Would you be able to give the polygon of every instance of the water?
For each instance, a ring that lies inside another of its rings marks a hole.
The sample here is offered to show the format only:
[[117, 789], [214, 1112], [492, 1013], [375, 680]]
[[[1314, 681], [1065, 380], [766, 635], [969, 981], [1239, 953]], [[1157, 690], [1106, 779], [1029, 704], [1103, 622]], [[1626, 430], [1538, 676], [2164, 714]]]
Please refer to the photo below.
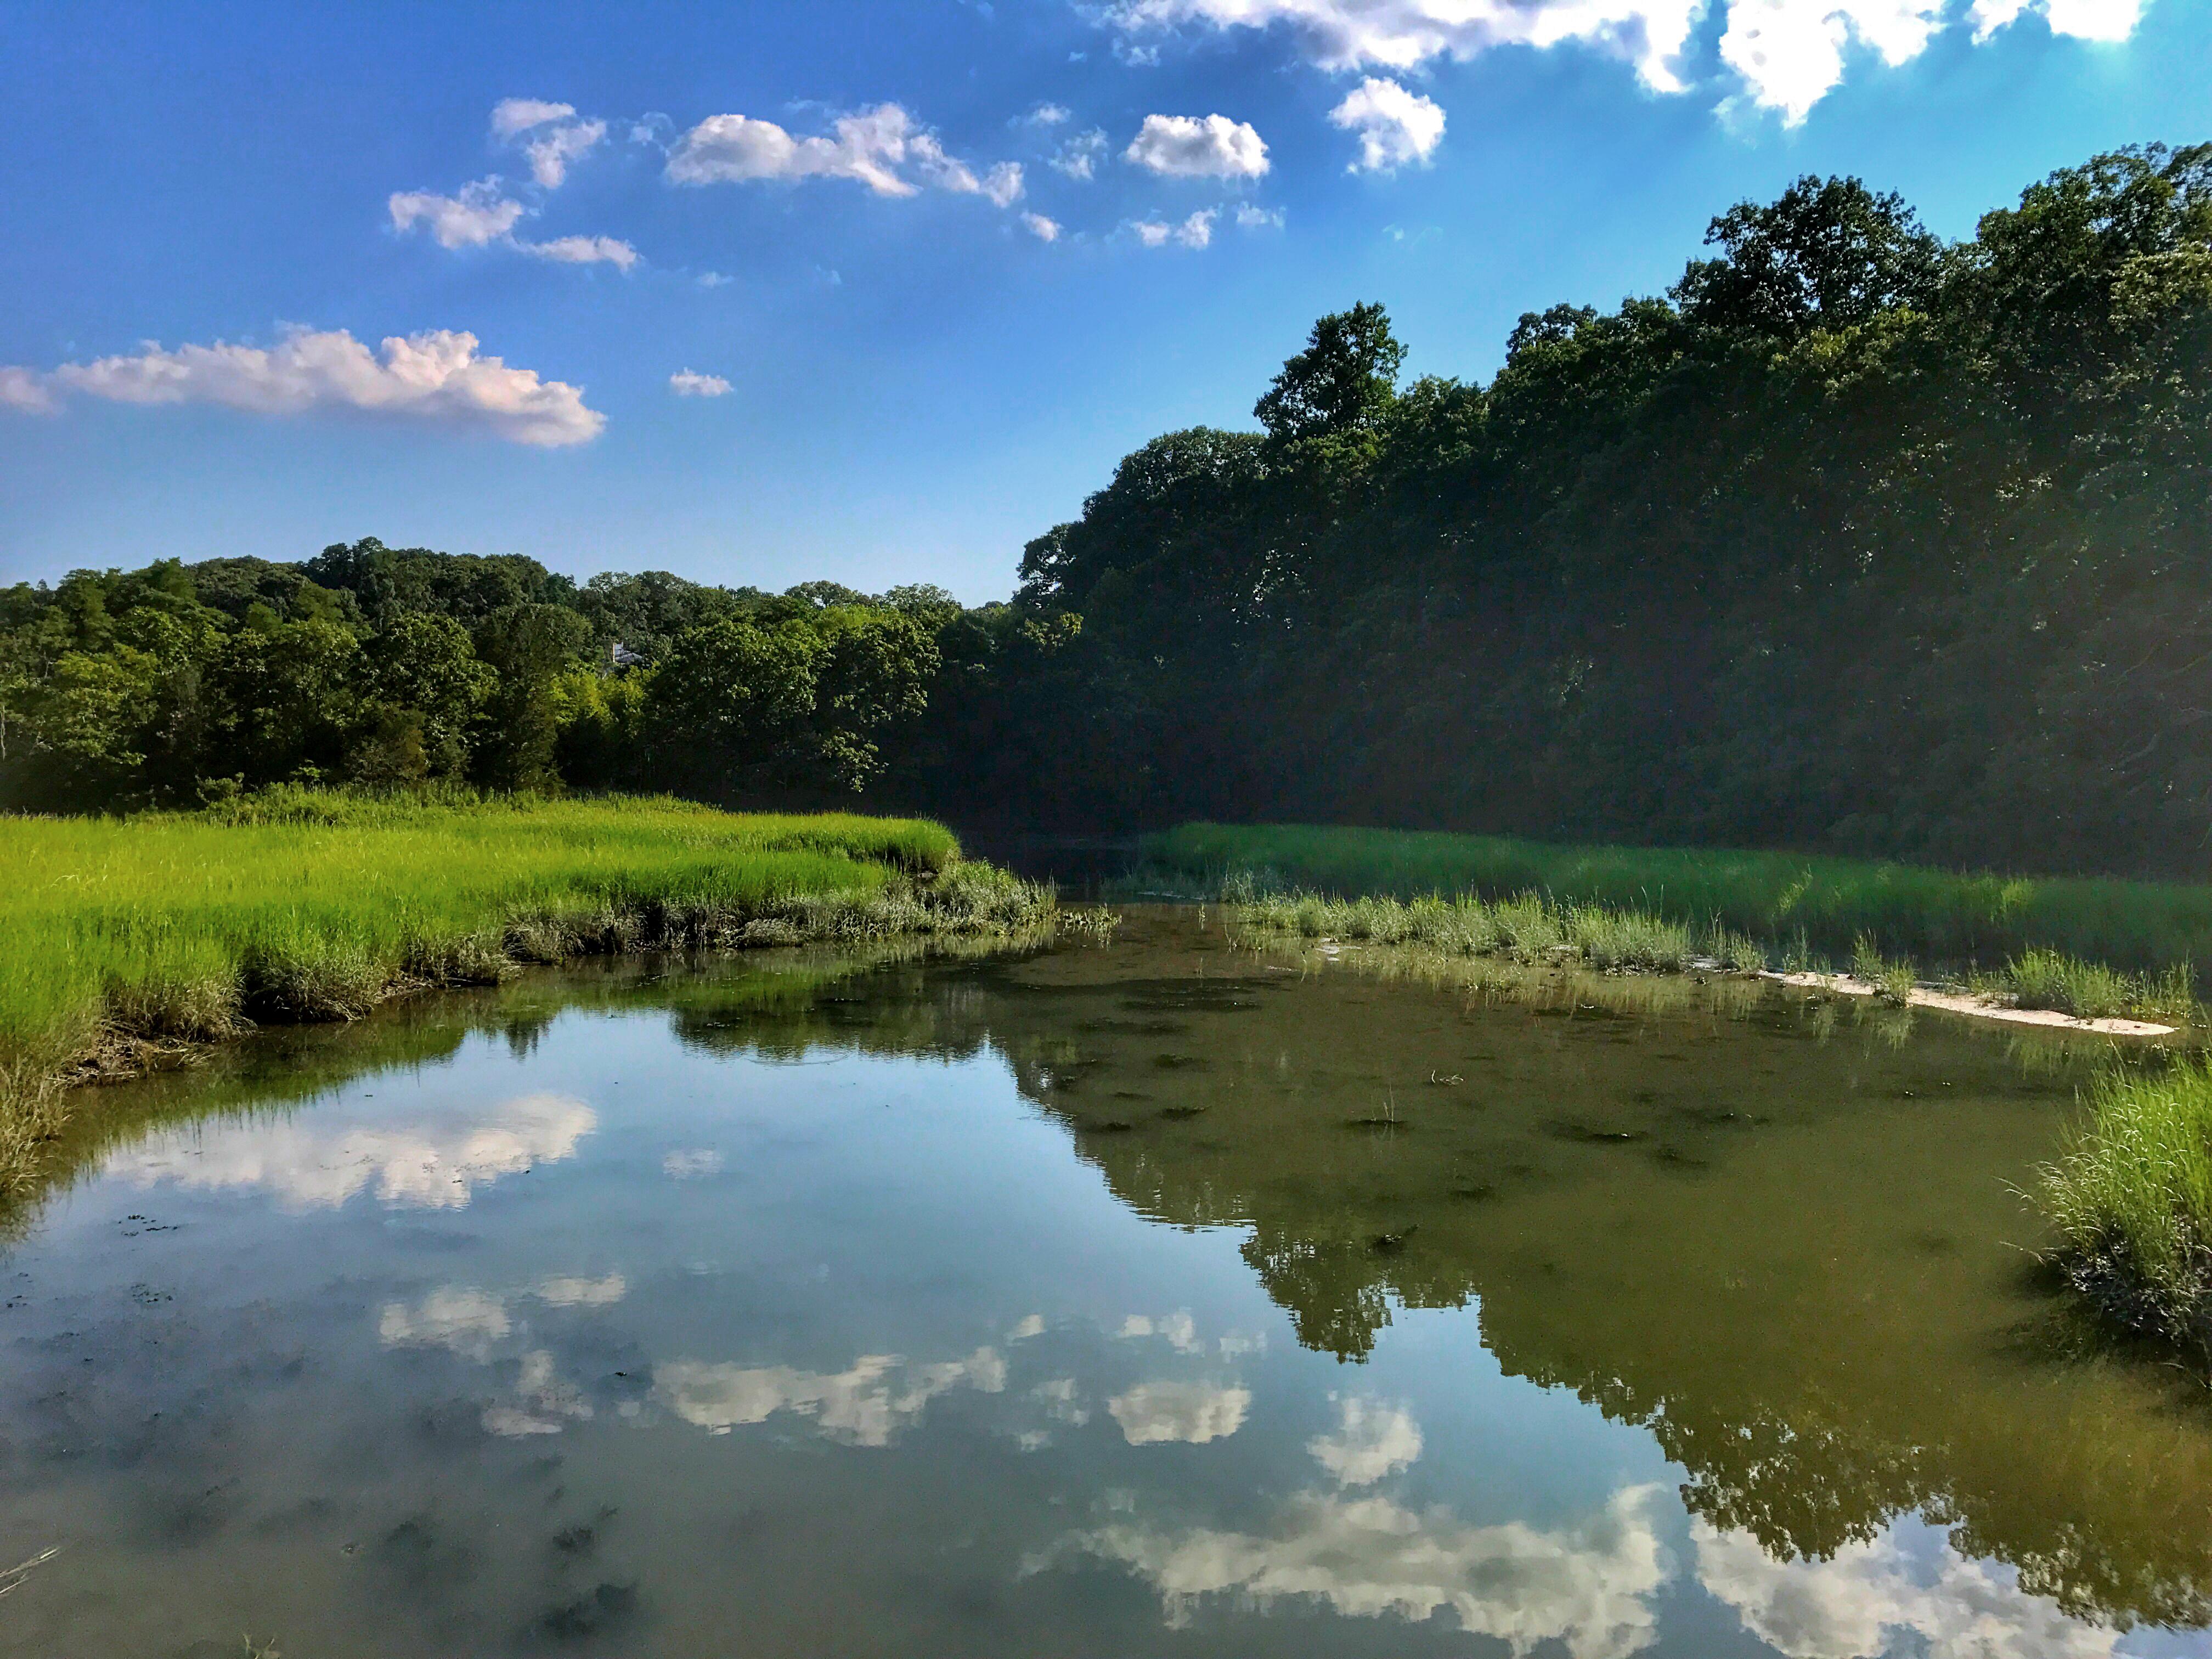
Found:
[[1898, 1019], [1781, 994], [1634, 981], [1490, 998], [1233, 951], [1194, 912], [1141, 913], [1118, 942], [1013, 959], [896, 963], [793, 952], [711, 964], [629, 963], [407, 1006], [348, 1030], [271, 1033], [198, 1072], [100, 1096], [104, 1133], [0, 1263], [0, 1568], [56, 1553], [0, 1584], [0, 1652], [230, 1656], [275, 1638], [285, 1657], [526, 1652], [669, 1656], [1163, 1655], [1925, 1656], [1943, 1659], [2212, 1653], [2212, 1409], [2177, 1371], [2087, 1343], [2021, 1249], [2039, 1234], [2013, 1190], [2051, 1153], [2087, 1056], [1949, 1019]]

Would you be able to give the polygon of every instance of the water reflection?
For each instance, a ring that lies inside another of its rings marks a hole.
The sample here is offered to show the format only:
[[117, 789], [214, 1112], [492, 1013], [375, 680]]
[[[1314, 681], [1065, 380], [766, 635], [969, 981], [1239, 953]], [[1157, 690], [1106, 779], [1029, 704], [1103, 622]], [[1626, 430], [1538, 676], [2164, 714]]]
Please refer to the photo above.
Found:
[[582, 1101], [556, 1093], [532, 1093], [484, 1107], [465, 1102], [446, 1102], [396, 1121], [368, 1100], [278, 1122], [234, 1120], [162, 1131], [109, 1160], [108, 1172], [145, 1188], [167, 1184], [189, 1188], [261, 1188], [274, 1193], [295, 1208], [335, 1207], [367, 1191], [386, 1206], [461, 1209], [481, 1185], [574, 1156], [579, 1142], [597, 1127], [597, 1113]]
[[987, 1346], [958, 1360], [913, 1364], [896, 1356], [866, 1354], [838, 1375], [824, 1375], [780, 1366], [754, 1367], [684, 1360], [661, 1364], [653, 1372], [654, 1397], [684, 1421], [721, 1435], [787, 1411], [812, 1419], [824, 1437], [854, 1445], [882, 1448], [917, 1421], [933, 1400], [958, 1386], [996, 1395], [1006, 1389], [1006, 1364], [995, 1350]]
[[[758, 1652], [1153, 1650], [1162, 1620], [1209, 1650], [1465, 1652], [1467, 1635], [1593, 1659], [1762, 1648], [1796, 1659], [2137, 1654], [2130, 1623], [2202, 1624], [2212, 1573], [2212, 1425], [2173, 1374], [2045, 1340], [2053, 1304], [2024, 1266], [2034, 1223], [2007, 1188], [2049, 1152], [2084, 1062], [2067, 1047], [1729, 984], [1570, 981], [1380, 983], [1340, 965], [1284, 974], [1186, 917], [1141, 919], [1115, 946], [958, 964], [803, 956], [740, 964], [620, 964], [418, 1006], [348, 1031], [291, 1033], [136, 1091], [168, 1125], [86, 1153], [78, 1187], [21, 1250], [0, 1392], [0, 1543], [25, 1560], [60, 1536], [117, 1553], [113, 1590], [42, 1567], [0, 1624], [0, 1651], [161, 1650], [140, 1607], [213, 1607], [192, 1559], [327, 1616], [319, 1652], [489, 1651], [560, 1638], [593, 1651], [673, 1655], [741, 1616]], [[381, 1646], [358, 1635], [403, 1576], [415, 1597]], [[616, 1566], [600, 1510], [623, 1513], [637, 1544]]]
[[1266, 1533], [1156, 1527], [1139, 1521], [1113, 1522], [1078, 1535], [1063, 1547], [1126, 1565], [1156, 1588], [1170, 1626], [1185, 1626], [1209, 1599], [1227, 1597], [1263, 1608], [1287, 1598], [1313, 1598], [1345, 1617], [1422, 1621], [1442, 1615], [1464, 1632], [1504, 1638], [1516, 1656], [1557, 1640], [1574, 1659], [1626, 1659], [1653, 1643], [1656, 1619], [1649, 1598], [1668, 1576], [1652, 1516], [1658, 1488], [1640, 1485], [1618, 1492], [1595, 1515], [1572, 1527], [1548, 1531], [1522, 1524], [1468, 1525], [1441, 1511], [1418, 1512], [1387, 1497], [1309, 1492], [1291, 1499]]

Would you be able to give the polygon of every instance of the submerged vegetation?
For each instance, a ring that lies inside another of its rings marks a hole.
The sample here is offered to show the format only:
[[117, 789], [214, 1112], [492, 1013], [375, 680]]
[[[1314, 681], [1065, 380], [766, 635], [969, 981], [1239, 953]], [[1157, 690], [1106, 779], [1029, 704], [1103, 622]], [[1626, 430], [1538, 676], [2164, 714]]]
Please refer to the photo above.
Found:
[[1058, 913], [1051, 890], [961, 856], [954, 836], [935, 823], [832, 815], [732, 815], [667, 799], [558, 801], [453, 794], [413, 800], [285, 789], [199, 814], [151, 814], [125, 820], [0, 819], [0, 851], [14, 877], [0, 902], [0, 1182], [25, 1167], [59, 1120], [58, 1087], [72, 1078], [134, 1067], [163, 1048], [223, 1039], [259, 1021], [351, 1019], [397, 994], [423, 988], [495, 982], [525, 963], [644, 949], [734, 947], [919, 936], [1011, 936], [1049, 927]]

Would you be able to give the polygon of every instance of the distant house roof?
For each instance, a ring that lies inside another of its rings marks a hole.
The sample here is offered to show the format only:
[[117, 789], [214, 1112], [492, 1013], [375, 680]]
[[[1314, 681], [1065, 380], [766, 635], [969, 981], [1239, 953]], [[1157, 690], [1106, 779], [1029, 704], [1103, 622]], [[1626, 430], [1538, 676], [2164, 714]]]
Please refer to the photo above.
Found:
[[611, 665], [617, 667], [636, 665], [644, 663], [646, 659], [643, 655], [618, 642], [611, 644], [610, 655]]

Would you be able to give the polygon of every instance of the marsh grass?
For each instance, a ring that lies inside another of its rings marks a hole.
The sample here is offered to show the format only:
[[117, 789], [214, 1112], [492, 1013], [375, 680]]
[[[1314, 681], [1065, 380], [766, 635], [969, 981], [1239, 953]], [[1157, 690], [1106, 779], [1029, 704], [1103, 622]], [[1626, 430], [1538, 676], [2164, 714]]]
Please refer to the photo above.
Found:
[[1780, 946], [1802, 939], [1803, 954], [1845, 957], [1860, 935], [1879, 939], [1890, 951], [1928, 963], [1995, 965], [2038, 948], [2136, 974], [2164, 974], [2212, 957], [2212, 886], [2101, 879], [2025, 878], [1779, 853], [1559, 845], [1504, 837], [1308, 826], [1236, 826], [1188, 823], [1146, 838], [1139, 856], [1160, 872], [1220, 883], [1224, 872], [1250, 872], [1260, 891], [1273, 888], [1411, 897], [1431, 893], [1474, 893], [1492, 900], [1534, 891], [1562, 904], [1595, 904], [1712, 931], [1722, 927]]
[[429, 987], [498, 983], [523, 964], [641, 949], [715, 949], [802, 942], [1007, 935], [1050, 927], [1057, 911], [1051, 890], [961, 857], [953, 835], [935, 823], [846, 816], [734, 815], [664, 798], [552, 801], [464, 795], [405, 800], [287, 789], [204, 814], [152, 814], [128, 819], [0, 818], [0, 855], [11, 878], [0, 896], [0, 1187], [58, 1118], [61, 1082], [134, 1069], [153, 1055], [236, 1035], [254, 1022], [353, 1020], [392, 995]]
[[2071, 1281], [2117, 1323], [2191, 1346], [2201, 1358], [2212, 1358], [2212, 1059], [2182, 1058], [2160, 1067], [2115, 1067], [2087, 1091], [2084, 1119], [2070, 1135], [2060, 1161], [2039, 1171], [2043, 1206], [2063, 1242], [2057, 1261]]

